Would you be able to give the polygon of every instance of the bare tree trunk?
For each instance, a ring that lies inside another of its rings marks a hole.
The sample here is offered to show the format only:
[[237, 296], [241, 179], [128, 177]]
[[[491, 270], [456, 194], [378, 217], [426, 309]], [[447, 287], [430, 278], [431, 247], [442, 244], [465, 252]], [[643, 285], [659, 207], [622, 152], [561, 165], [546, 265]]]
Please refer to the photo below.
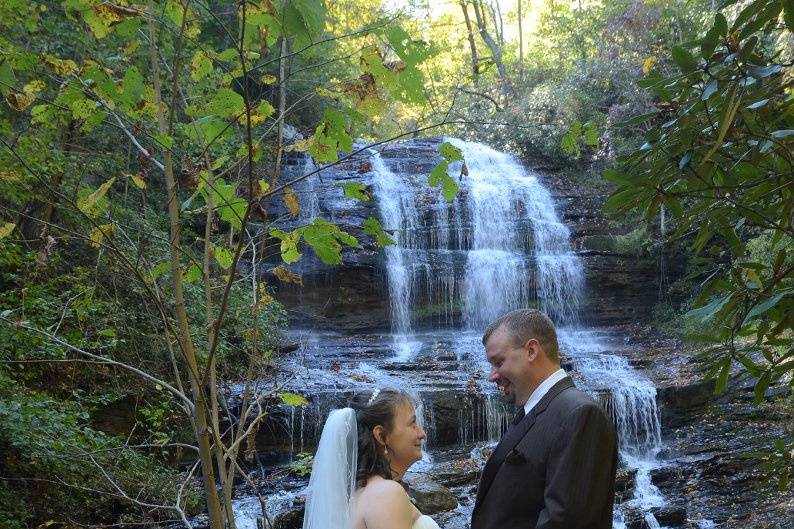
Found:
[[281, 41], [279, 61], [279, 85], [278, 118], [277, 141], [276, 145], [277, 149], [276, 157], [273, 174], [271, 180], [271, 186], [278, 178], [282, 161], [283, 149], [284, 115], [286, 108], [287, 72], [288, 40], [282, 37]]
[[486, 22], [482, 8], [481, 0], [472, 0], [476, 19], [480, 35], [483, 40], [489, 48], [491, 52], [502, 82], [502, 92], [506, 96], [510, 91], [506, 70], [502, 58], [502, 49], [489, 33], [487, 29]]
[[[223, 514], [216, 488], [213, 464], [213, 452], [210, 439], [207, 417], [208, 406], [200, 383], [198, 362], [190, 332], [182, 281], [182, 273], [180, 259], [180, 238], [181, 230], [179, 205], [177, 199], [172, 157], [170, 149], [163, 150], [170, 227], [170, 244], [171, 266], [178, 330], [177, 338], [184, 357], [190, 380], [191, 392], [194, 405], [192, 421], [199, 451], [207, 510], [211, 529], [224, 529]], [[164, 114], [165, 107], [162, 97], [156, 33], [154, 22], [156, 14], [154, 9], [153, 0], [149, 0], [149, 30], [155, 102], [159, 132], [164, 135], [170, 132]], [[173, 75], [175, 84], [178, 80], [179, 67], [175, 63]], [[184, 32], [184, 21], [188, 17], [184, 17], [180, 35]]]
[[523, 25], [522, 4], [522, 0], [517, 0], [518, 15], [519, 51], [519, 80], [523, 83], [524, 66]]
[[467, 30], [467, 35], [471, 51], [472, 71], [475, 76], [479, 75], [479, 64], [473, 30], [467, 7], [467, 0], [460, 0], [460, 5], [463, 12]]
[[493, 3], [489, 3], [489, 10], [491, 11], [491, 15], [494, 21], [494, 25], [497, 36], [497, 39], [501, 48], [504, 48], [504, 25], [499, 2], [498, 0], [494, 0]]

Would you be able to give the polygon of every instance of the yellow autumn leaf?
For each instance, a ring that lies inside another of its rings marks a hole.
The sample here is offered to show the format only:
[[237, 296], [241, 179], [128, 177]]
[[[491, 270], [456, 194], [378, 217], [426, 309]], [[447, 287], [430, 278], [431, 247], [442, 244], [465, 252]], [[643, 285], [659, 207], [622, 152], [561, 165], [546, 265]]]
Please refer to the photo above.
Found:
[[19, 176], [14, 172], [13, 171], [9, 171], [3, 170], [5, 171], [0, 171], [0, 181], [14, 182], [19, 180]]
[[26, 84], [23, 88], [23, 92], [34, 97], [45, 88], [45, 83], [40, 80], [33, 80]]
[[299, 201], [297, 196], [291, 188], [288, 187], [284, 189], [284, 202], [291, 216], [296, 217], [299, 215], [301, 209]]
[[258, 182], [259, 188], [261, 193], [267, 193], [270, 188], [270, 184], [266, 181], [264, 179], [260, 179]]
[[111, 238], [114, 233], [114, 226], [111, 222], [110, 224], [101, 225], [93, 229], [90, 234], [91, 245], [97, 249], [100, 245], [103, 238]]
[[65, 76], [78, 71], [78, 66], [72, 59], [60, 59], [45, 53], [41, 55], [43, 61], [56, 75]]
[[11, 92], [6, 96], [6, 100], [9, 106], [14, 110], [18, 112], [24, 111], [35, 99], [35, 95], [31, 94], [24, 93], [18, 92]]
[[266, 74], [259, 78], [259, 82], [266, 85], [272, 85], [276, 83], [277, 79], [274, 75]]
[[212, 72], [213, 68], [212, 62], [202, 50], [198, 50], [194, 55], [191, 64], [191, 79], [195, 81], [202, 79]]
[[1, 226], [0, 227], [0, 239], [4, 239], [6, 237], [11, 234], [15, 227], [15, 223], [8, 222]]
[[657, 57], [655, 56], [651, 56], [647, 58], [646, 58], [643, 64], [642, 69], [644, 74], [647, 75], [655, 65], [657, 61]]
[[139, 14], [137, 10], [123, 6], [111, 3], [103, 3], [92, 7], [97, 16], [108, 26], [109, 26], [122, 21], [127, 18], [133, 17]]
[[112, 185], [115, 181], [115, 177], [114, 177], [104, 183], [95, 191], [82, 198], [78, 199], [77, 204], [78, 208], [85, 214], [92, 217], [98, 213], [97, 206], [101, 199], [105, 196]]
[[146, 188], [146, 182], [138, 175], [130, 175], [131, 179], [133, 183], [137, 188], [142, 190]]
[[285, 283], [289, 283], [298, 285], [303, 286], [302, 278], [300, 274], [290, 271], [283, 266], [279, 265], [272, 270], [274, 274], [281, 282]]
[[288, 152], [305, 152], [313, 146], [313, 137], [299, 140], [283, 148], [283, 151]]

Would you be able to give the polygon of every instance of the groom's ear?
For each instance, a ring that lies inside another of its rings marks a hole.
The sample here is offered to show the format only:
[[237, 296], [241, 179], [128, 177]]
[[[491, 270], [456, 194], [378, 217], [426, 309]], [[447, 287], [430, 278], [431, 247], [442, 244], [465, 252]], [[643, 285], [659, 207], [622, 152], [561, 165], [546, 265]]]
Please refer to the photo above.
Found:
[[538, 356], [538, 354], [542, 352], [541, 349], [540, 344], [536, 338], [530, 338], [525, 344], [525, 348], [527, 352], [529, 362], [534, 362]]

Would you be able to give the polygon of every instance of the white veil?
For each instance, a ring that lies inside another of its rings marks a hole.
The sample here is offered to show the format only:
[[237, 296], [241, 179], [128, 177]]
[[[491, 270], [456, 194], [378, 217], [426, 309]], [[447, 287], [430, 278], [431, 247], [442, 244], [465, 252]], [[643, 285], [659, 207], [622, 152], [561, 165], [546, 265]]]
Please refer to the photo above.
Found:
[[350, 510], [350, 499], [356, 485], [357, 453], [357, 432], [355, 411], [349, 407], [332, 411], [326, 421], [312, 467], [305, 507], [303, 529], [351, 529]]

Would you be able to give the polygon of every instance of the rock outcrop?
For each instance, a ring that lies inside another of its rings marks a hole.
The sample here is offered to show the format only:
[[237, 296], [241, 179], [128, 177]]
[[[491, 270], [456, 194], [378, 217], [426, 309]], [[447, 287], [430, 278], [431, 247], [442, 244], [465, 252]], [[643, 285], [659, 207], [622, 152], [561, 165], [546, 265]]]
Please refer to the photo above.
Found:
[[[363, 184], [371, 195], [375, 176], [368, 154], [362, 153], [295, 186], [304, 208], [299, 218], [280, 222], [286, 228], [310, 222], [314, 214], [327, 218], [362, 241], [361, 248], [344, 250], [342, 265], [325, 266], [308, 251], [302, 260], [291, 267], [303, 276], [303, 287], [280, 284], [277, 298], [288, 306], [294, 326], [344, 331], [389, 330], [389, 293], [383, 254], [363, 232], [362, 223], [369, 217], [380, 217], [376, 200], [361, 202], [345, 197], [340, 184], [355, 182]], [[550, 190], [555, 200], [558, 212], [571, 231], [571, 246], [585, 261], [587, 296], [583, 301], [581, 312], [589, 324], [611, 324], [648, 319], [657, 298], [656, 281], [656, 262], [650, 258], [618, 253], [611, 242], [614, 232], [601, 208], [607, 193], [589, 190], [544, 173], [534, 173]], [[427, 215], [439, 192], [427, 185], [427, 177], [440, 159], [437, 151], [442, 140], [430, 138], [391, 144], [382, 148], [380, 155], [392, 171], [408, 175], [417, 187], [417, 201], [421, 215]], [[460, 322], [460, 307], [442, 306], [420, 286], [416, 293], [420, 308], [412, 319], [419, 326]], [[287, 176], [298, 176], [314, 168], [299, 155], [293, 154], [286, 159]], [[273, 203], [267, 208], [273, 219], [288, 217], [286, 209], [280, 203]], [[420, 236], [433, 237], [432, 232]]]

